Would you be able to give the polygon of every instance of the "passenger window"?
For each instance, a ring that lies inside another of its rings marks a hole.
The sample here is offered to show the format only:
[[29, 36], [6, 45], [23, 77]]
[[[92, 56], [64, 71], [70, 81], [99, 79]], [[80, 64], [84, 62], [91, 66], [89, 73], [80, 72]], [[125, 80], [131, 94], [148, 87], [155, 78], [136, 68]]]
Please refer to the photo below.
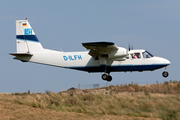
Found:
[[137, 59], [141, 58], [141, 57], [140, 53], [133, 53], [135, 54], [131, 54], [132, 58], [133, 59]]

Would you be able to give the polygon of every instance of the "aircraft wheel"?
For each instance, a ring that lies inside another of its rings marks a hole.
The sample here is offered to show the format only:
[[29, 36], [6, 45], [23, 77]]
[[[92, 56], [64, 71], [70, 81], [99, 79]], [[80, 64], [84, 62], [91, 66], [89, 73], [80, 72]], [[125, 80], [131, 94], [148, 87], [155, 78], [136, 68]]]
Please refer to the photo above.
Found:
[[112, 78], [109, 74], [107, 80], [108, 82], [112, 81]]
[[163, 77], [166, 77], [164, 78], [168, 77], [169, 73], [166, 71], [165, 71], [162, 73]]
[[108, 75], [107, 74], [103, 74], [102, 77], [103, 80], [107, 80], [108, 79]]

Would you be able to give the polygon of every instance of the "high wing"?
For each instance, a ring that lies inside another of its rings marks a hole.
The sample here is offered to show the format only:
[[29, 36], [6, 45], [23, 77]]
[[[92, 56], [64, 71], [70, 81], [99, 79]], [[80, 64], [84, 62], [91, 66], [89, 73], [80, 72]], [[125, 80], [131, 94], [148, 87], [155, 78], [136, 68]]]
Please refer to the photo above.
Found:
[[82, 43], [82, 44], [85, 48], [90, 50], [89, 53], [89, 55], [94, 56], [100, 54], [108, 54], [114, 51], [117, 51], [118, 49], [118, 47], [112, 42], [91, 42], [89, 43]]
[[85, 48], [91, 50], [89, 51], [89, 55], [91, 55], [93, 57], [105, 57], [112, 60], [120, 61], [125, 60], [125, 56], [126, 57], [128, 53], [126, 49], [121, 47], [117, 47], [113, 42], [92, 42], [88, 43], [82, 43], [82, 44]]

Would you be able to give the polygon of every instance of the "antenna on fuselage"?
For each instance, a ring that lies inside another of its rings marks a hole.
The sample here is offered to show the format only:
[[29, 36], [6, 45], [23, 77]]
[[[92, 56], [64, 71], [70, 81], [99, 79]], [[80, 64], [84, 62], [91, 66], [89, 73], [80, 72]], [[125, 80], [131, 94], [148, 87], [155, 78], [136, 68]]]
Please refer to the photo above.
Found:
[[59, 47], [59, 48], [61, 51], [62, 52], [64, 51]]

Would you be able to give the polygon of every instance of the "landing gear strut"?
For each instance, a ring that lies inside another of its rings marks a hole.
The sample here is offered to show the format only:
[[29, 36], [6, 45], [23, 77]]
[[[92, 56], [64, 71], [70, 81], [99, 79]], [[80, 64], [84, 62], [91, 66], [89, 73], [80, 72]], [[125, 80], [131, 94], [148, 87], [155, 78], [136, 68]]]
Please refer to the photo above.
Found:
[[167, 76], [168, 78], [169, 73], [167, 71], [165, 67], [165, 70], [162, 74], [162, 76], [166, 78]]
[[109, 83], [112, 79], [112, 75], [111, 77], [109, 73], [108, 74], [104, 73], [102, 76], [102, 79], [108, 81]]

